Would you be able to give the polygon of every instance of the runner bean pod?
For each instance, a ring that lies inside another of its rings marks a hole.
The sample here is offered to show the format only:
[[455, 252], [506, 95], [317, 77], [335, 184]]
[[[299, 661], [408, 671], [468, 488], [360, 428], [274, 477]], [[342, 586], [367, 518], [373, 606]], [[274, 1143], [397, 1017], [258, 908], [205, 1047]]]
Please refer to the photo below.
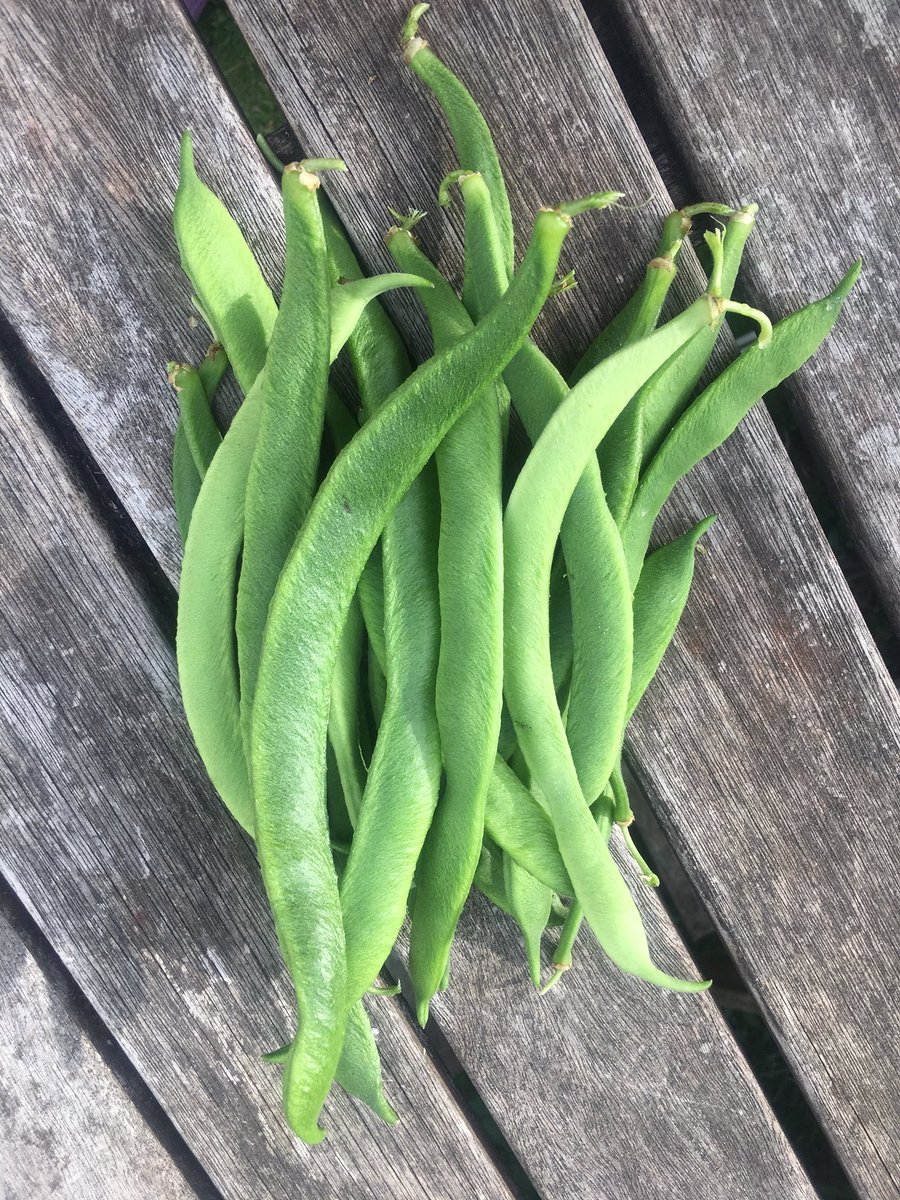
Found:
[[263, 874], [283, 952], [296, 989], [299, 1027], [284, 1072], [284, 1113], [297, 1134], [313, 1144], [325, 1136], [317, 1122], [344, 1043], [347, 1007], [347, 976], [342, 912], [323, 799], [329, 694], [340, 635], [363, 567], [395, 506], [452, 425], [480, 391], [502, 369], [523, 342], [549, 290], [571, 217], [563, 208], [539, 211], [523, 265], [503, 300], [474, 331], [417, 370], [369, 420], [335, 462], [318, 493], [288, 559], [273, 598], [258, 681], [252, 731], [253, 779], [257, 842]]

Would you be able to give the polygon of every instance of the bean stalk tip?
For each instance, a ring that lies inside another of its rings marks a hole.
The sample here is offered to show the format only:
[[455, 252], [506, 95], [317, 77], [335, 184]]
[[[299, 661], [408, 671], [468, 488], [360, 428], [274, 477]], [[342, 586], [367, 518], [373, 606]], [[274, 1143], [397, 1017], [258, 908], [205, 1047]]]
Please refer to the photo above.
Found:
[[574, 217], [586, 211], [593, 209], [603, 209], [615, 204], [624, 197], [625, 193], [614, 191], [593, 193], [575, 200], [564, 202], [556, 206], [557, 211], [568, 217]]
[[[419, 23], [422, 17], [431, 6], [427, 3], [419, 3], [412, 7], [401, 29], [400, 38], [401, 45], [404, 50], [404, 57], [408, 63], [410, 58], [427, 43], [417, 36]], [[412, 52], [408, 53], [410, 47], [413, 42], [418, 44]]]

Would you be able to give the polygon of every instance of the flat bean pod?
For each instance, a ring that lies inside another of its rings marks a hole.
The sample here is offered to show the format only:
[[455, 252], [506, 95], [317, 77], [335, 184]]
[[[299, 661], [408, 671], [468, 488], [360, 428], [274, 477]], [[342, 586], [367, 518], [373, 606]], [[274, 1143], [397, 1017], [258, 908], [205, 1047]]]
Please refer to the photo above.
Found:
[[313, 498], [320, 455], [330, 363], [330, 273], [318, 201], [319, 177], [303, 164], [290, 164], [281, 175], [286, 235], [284, 288], [265, 363], [258, 434], [247, 479], [241, 568], [237, 594], [236, 627], [241, 696], [241, 712], [245, 749], [248, 744], [256, 679], [269, 603], [285, 559]]
[[303, 1139], [315, 1144], [325, 1135], [316, 1123], [340, 1055], [346, 1024], [346, 964], [341, 903], [333, 864], [324, 802], [325, 752], [330, 689], [340, 636], [362, 570], [391, 513], [456, 419], [521, 346], [548, 292], [571, 217], [558, 209], [539, 212], [528, 252], [505, 298], [471, 334], [418, 369], [368, 421], [335, 462], [318, 493], [285, 566], [273, 598], [258, 682], [252, 734], [257, 842], [263, 874], [281, 944], [296, 990], [299, 1027], [284, 1074], [285, 1113], [291, 1126]]
[[419, 21], [430, 6], [426, 4], [416, 4], [404, 24], [401, 40], [405, 61], [434, 94], [448, 122], [456, 148], [461, 168], [481, 173], [487, 186], [498, 232], [506, 274], [511, 276], [514, 266], [514, 234], [510, 207], [500, 162], [488, 127], [478, 107], [467, 89], [436, 55], [425, 40], [417, 36]]
[[268, 344], [277, 316], [277, 306], [251, 251], [236, 223], [220, 200], [202, 182], [196, 173], [190, 131], [185, 131], [182, 139], [179, 183], [175, 198], [173, 223], [183, 269], [191, 283], [215, 338], [224, 347], [242, 390], [246, 395], [263, 367]]
[[[260, 375], [241, 405], [206, 475], [194, 506], [181, 572], [176, 646], [183, 703], [195, 743], [210, 777], [227, 809], [248, 832], [253, 832], [253, 806], [241, 732], [239, 675], [234, 650], [236, 594], [244, 531], [244, 508], [247, 480], [258, 433], [262, 399], [262, 379]], [[408, 285], [406, 278], [390, 275], [339, 286], [330, 294], [333, 311], [346, 307], [361, 313], [367, 302], [389, 287]], [[342, 349], [333, 334], [348, 327], [342, 316], [332, 320], [331, 359]]]

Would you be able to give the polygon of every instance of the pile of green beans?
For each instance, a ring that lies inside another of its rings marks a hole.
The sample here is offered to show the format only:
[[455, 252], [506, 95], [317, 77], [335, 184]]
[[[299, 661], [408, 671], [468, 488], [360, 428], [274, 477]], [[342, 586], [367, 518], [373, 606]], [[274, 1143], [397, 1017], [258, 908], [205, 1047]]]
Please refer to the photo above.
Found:
[[[393, 992], [395, 943], [408, 920], [408, 969], [418, 1018], [424, 1026], [434, 995], [448, 986], [455, 933], [467, 896], [477, 888], [519, 925], [532, 984], [544, 992], [568, 970], [582, 921], [617, 968], [666, 989], [701, 992], [709, 981], [671, 977], [653, 963], [634, 892], [659, 881], [634, 844], [622, 760], [627, 723], [660, 665], [688, 599], [699, 542], [714, 520], [708, 515], [672, 542], [650, 549], [655, 521], [678, 480], [722, 443], [756, 402], [802, 364], [827, 336], [860, 269], [857, 262], [833, 291], [772, 327], [765, 315], [729, 298], [758, 207], [702, 203], [673, 212], [663, 223], [643, 278], [566, 379], [530, 333], [547, 298], [572, 287], [571, 272], [555, 283], [562, 244], [576, 217], [589, 210], [615, 209], [622, 194], [606, 191], [539, 209], [519, 262], [503, 172], [488, 128], [470, 93], [418, 34], [426, 4], [415, 6], [401, 32], [404, 59], [447, 116], [460, 165], [437, 189], [443, 205], [458, 191], [465, 212], [461, 293], [427, 257], [415, 236], [421, 213], [398, 217], [385, 238], [399, 273], [366, 278], [319, 184], [321, 171], [345, 169], [338, 159], [280, 165], [286, 239], [284, 287], [277, 304], [236, 222], [196, 173], [190, 134], [183, 139], [174, 224], [182, 265], [214, 342], [201, 365], [168, 364], [180, 409], [173, 450], [173, 492], [183, 551], [176, 652], [185, 710], [200, 756], [224, 804], [255, 842], [279, 941], [295, 989], [297, 1021], [289, 1042], [264, 1056], [282, 1066], [284, 1111], [291, 1128], [309, 1144], [324, 1138], [320, 1114], [334, 1080], [389, 1122], [398, 1119], [384, 1096], [378, 1050], [362, 997]], [[413, 369], [400, 334], [376, 297], [397, 286], [416, 289], [432, 333], [433, 355]], [[705, 292], [660, 325], [679, 260], [697, 218], [704, 218], [710, 273]], [[739, 312], [759, 323], [757, 340], [701, 391], [697, 389], [727, 312]], [[216, 419], [215, 392], [229, 365], [245, 398], [227, 429]], [[345, 396], [331, 367], [345, 350], [358, 388]], [[543, 949], [556, 938], [546, 979]]]

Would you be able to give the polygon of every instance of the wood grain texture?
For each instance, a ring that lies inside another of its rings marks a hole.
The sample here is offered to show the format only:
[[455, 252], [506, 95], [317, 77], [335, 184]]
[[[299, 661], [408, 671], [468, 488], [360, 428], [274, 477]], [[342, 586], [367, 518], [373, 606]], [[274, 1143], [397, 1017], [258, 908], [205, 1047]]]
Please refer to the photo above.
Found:
[[[37, 710], [20, 732], [16, 774], [32, 778], [24, 823], [28, 844], [16, 837], [11, 868], [42, 907], [54, 943], [63, 946], [141, 1069], [152, 1081], [209, 1172], [234, 1194], [278, 1194], [288, 1169], [301, 1172], [308, 1194], [324, 1188], [323, 1171], [337, 1172], [336, 1188], [414, 1193], [413, 1175], [432, 1159], [448, 1194], [504, 1194], [428, 1074], [419, 1083], [420, 1055], [397, 1028], [382, 1032], [394, 1088], [426, 1089], [420, 1101], [400, 1102], [409, 1128], [401, 1136], [357, 1127], [337, 1144], [339, 1154], [359, 1140], [355, 1186], [346, 1159], [308, 1157], [293, 1147], [277, 1120], [271, 1079], [252, 1059], [260, 1043], [283, 1033], [260, 1000], [281, 978], [249, 851], [199, 783], [173, 695], [170, 659], [137, 618], [135, 635], [119, 629], [112, 600], [87, 645], [92, 657], [58, 681], [66, 662], [36, 652], [8, 687], [17, 707]], [[262, 231], [274, 218], [274, 193], [216, 84], [168, 5], [165, 29], [154, 6], [113, 5], [110, 17], [92, 8], [81, 36], [108, 48], [103, 87], [37, 18], [43, 6], [36, 2], [5, 15], [7, 54], [18, 39], [28, 44], [7, 66], [12, 128], [38, 104], [55, 118], [54, 140], [7, 147], [31, 206], [24, 222], [19, 198], [0, 199], [0, 220], [17, 248], [0, 279], [3, 301], [91, 450], [171, 576], [175, 566], [166, 480], [174, 408], [157, 373], [187, 309], [168, 230], [177, 125], [190, 114], [203, 167], [253, 232], [267, 263], [279, 254], [277, 233], [266, 244]], [[466, 1044], [467, 1065], [547, 1197], [622, 1195], [639, 1176], [647, 1197], [663, 1197], [673, 1176], [697, 1196], [725, 1200], [720, 1179], [742, 1194], [808, 1200], [810, 1189], [710, 1000], [690, 1002], [631, 987], [628, 1027], [582, 1024], [578, 1012], [617, 1012], [622, 982], [595, 955], [563, 1006], [544, 1009], [547, 1053], [566, 1055], [566, 1068], [544, 1077], [527, 1069], [541, 1032], [511, 929], [490, 921], [494, 950], [471, 955], [473, 970], [460, 970], [452, 1037]], [[62, 878], [89, 878], [102, 897], [99, 915], [89, 914], [82, 894], [62, 907], [50, 871], [57, 857]], [[19, 602], [8, 610], [23, 624], [32, 619], [29, 597], [49, 592], [43, 561], [18, 579]], [[691, 969], [658, 907], [650, 907], [651, 932], [674, 967]], [[69, 712], [73, 697], [87, 690], [106, 717], [82, 706], [73, 728], [46, 712], [55, 690]], [[37, 263], [30, 252], [75, 205], [90, 233], [76, 238], [63, 227]], [[99, 845], [92, 827], [105, 795], [118, 798], [111, 846]], [[39, 187], [58, 141], [70, 171], [47, 199]], [[78, 647], [76, 632], [32, 630], [27, 644]], [[613, 1050], [599, 1082], [582, 1047], [608, 1041]], [[116, 336], [94, 343], [84, 336], [94, 313], [115, 322]], [[79, 576], [77, 606], [64, 619], [89, 623], [84, 599], [100, 586]], [[33, 802], [36, 794], [53, 815], [51, 848], [37, 852], [46, 817]], [[73, 780], [67, 759], [83, 764], [79, 735], [88, 735], [94, 755]], [[209, 1119], [226, 1094], [233, 1110], [224, 1128]], [[23, 531], [19, 555], [34, 556], [36, 537]], [[222, 987], [238, 991], [239, 1016], [225, 1003]], [[143, 678], [141, 649], [161, 658]], [[62, 801], [66, 787], [78, 796], [74, 818]], [[223, 1090], [223, 1063], [238, 1079], [234, 1089]], [[620, 1116], [614, 1136], [606, 1129], [610, 1105]], [[103, 949], [106, 940], [124, 955], [124, 968]], [[117, 186], [122, 175], [143, 181], [140, 188]], [[78, 166], [89, 154], [99, 166], [89, 174]], [[423, 1194], [440, 1195], [443, 1187], [429, 1178]], [[197, 945], [209, 947], [207, 968], [198, 963]], [[233, 923], [252, 932], [235, 945]], [[192, 1014], [186, 1025], [179, 995], [185, 996]], [[503, 962], [507, 973], [500, 988], [495, 968]], [[665, 1163], [655, 1148], [664, 1130]], [[697, 1133], [696, 1110], [709, 1114]], [[116, 580], [99, 594], [117, 596]], [[514, 982], [517, 1005], [505, 1008]], [[80, 677], [94, 659], [98, 674]], [[408, 1121], [417, 1108], [424, 1129]]]
[[789, 5], [773, 0], [749, 7], [736, 1], [621, 0], [616, 5], [696, 184], [705, 191], [724, 192], [762, 203], [763, 215], [742, 285], [750, 300], [775, 315], [789, 312], [843, 273], [852, 257], [861, 254], [866, 265], [848, 319], [847, 337], [832, 339], [788, 391], [791, 407], [815, 450], [896, 630], [900, 628], [900, 425], [898, 421], [897, 308], [900, 301], [900, 144], [896, 133], [900, 72], [900, 8], [880, 0], [835, 0]]
[[[760, 410], [678, 494], [664, 526], [679, 533], [709, 511], [718, 513], [682, 632], [635, 725], [631, 744], [641, 778], [851, 1174], [864, 1194], [885, 1198], [897, 1192], [896, 1136], [900, 1114], [894, 1081], [900, 1068], [900, 1012], [886, 1000], [899, 950], [890, 861], [896, 850], [900, 710], [890, 681], [767, 416]], [[520, 230], [538, 201], [615, 186], [653, 200], [646, 210], [582, 219], [565, 253], [579, 271], [580, 289], [554, 307], [540, 332], [569, 361], [577, 344], [614, 308], [655, 238], [655, 217], [669, 207], [662, 185], [582, 10], [574, 1], [515, 0], [472, 7], [447, 0], [427, 16], [423, 32], [469, 83], [484, 108], [505, 163]], [[345, 18], [340, 4], [233, 0], [232, 5], [303, 145], [315, 153], [342, 152], [352, 170], [328, 185], [372, 264], [385, 262], [380, 245], [384, 200], [427, 208], [438, 180], [453, 164], [444, 130], [422, 88], [403, 68], [394, 42], [403, 6], [380, 5]], [[514, 1057], [509, 1031], [510, 997], [487, 1007], [494, 1047], [470, 1037], [469, 993], [491, 995], [498, 982], [497, 955], [474, 940], [445, 1006], [436, 1010], [474, 1079], [485, 1091], [501, 1045]], [[656, 1043], [648, 1061], [675, 1077], [700, 1061], [696, 1013], [639, 996], [628, 1013], [634, 1029], [694, 1026], [677, 1051]], [[521, 1114], [542, 1099], [571, 1108], [572, 1088], [543, 1075], [529, 1080], [523, 1063], [519, 1102], [498, 1118], [528, 1162], [540, 1157]], [[620, 1012], [620, 994], [591, 952], [582, 951], [589, 980], [572, 1008], [583, 1012]], [[865, 301], [852, 299], [825, 360], [850, 362], [866, 351]], [[420, 226], [427, 245], [458, 273], [459, 222], [455, 215]], [[807, 219], [805, 291], [820, 295], [834, 272]], [[771, 204], [762, 218], [776, 238], [784, 236], [790, 216]], [[618, 1026], [605, 1032], [611, 1063], [629, 1063]], [[682, 299], [701, 286], [698, 268], [687, 258], [678, 290]], [[625, 1072], [628, 1086], [658, 1091], [660, 1075]], [[555, 1161], [540, 1178], [544, 1188], [567, 1169]], [[573, 1138], [590, 1137], [574, 1105]], [[606, 1099], [622, 1103], [613, 1081], [604, 1079]], [[802, 388], [812, 376], [806, 367], [797, 377]], [[658, 924], [650, 940], [666, 942]]]
[[0, 1160], [3, 1164], [2, 1194], [5, 1200], [159, 1200], [188, 1200], [196, 1196], [71, 1011], [60, 980], [45, 973], [4, 911], [0, 911]]

